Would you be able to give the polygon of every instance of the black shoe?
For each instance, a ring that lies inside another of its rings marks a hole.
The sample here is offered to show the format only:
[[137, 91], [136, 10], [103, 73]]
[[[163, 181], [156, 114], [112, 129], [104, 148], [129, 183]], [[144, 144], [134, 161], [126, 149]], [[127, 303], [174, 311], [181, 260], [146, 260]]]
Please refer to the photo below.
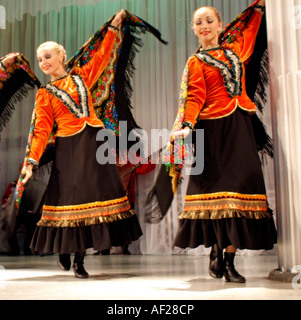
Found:
[[69, 271], [71, 267], [71, 265], [70, 254], [59, 254], [59, 258], [58, 258], [57, 262], [60, 268], [64, 271]]
[[110, 249], [104, 249], [106, 250], [102, 250], [100, 251], [101, 255], [110, 255]]
[[130, 251], [128, 250], [128, 246], [123, 246], [122, 249], [122, 254], [125, 255], [131, 255]]
[[216, 244], [212, 246], [210, 254], [209, 271], [209, 275], [214, 278], [222, 278], [223, 276], [224, 269], [223, 262], [223, 250], [218, 248], [217, 244]]
[[229, 253], [225, 252], [224, 257], [224, 275], [226, 282], [241, 283], [245, 283], [246, 281], [246, 279], [236, 271], [234, 264], [235, 253]]
[[81, 253], [77, 253], [79, 252], [75, 253], [74, 263], [73, 266], [73, 270], [76, 278], [85, 279], [86, 279], [90, 276], [89, 275], [85, 269], [84, 266], [84, 260], [85, 252]]
[[74, 263], [73, 266], [73, 268], [74, 274], [76, 278], [85, 279], [89, 278], [89, 275], [85, 269], [83, 264]]

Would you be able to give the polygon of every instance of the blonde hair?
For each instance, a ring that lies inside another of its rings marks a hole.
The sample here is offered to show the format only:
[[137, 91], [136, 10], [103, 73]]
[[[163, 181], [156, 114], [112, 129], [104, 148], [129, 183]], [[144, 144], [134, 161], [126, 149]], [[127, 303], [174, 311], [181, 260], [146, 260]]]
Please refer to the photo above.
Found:
[[202, 7], [201, 7], [194, 11], [193, 16], [192, 25], [194, 25], [194, 21], [196, 12], [202, 8], [207, 9], [209, 9], [213, 11], [218, 19], [219, 22], [222, 23], [222, 18], [220, 13], [215, 7], [209, 6], [204, 6]]
[[67, 56], [65, 48], [61, 45], [53, 41], [48, 41], [43, 43], [37, 48], [37, 52], [40, 48], [47, 46], [53, 47], [57, 52], [58, 54], [63, 53], [63, 59], [62, 64], [65, 66], [67, 60]]

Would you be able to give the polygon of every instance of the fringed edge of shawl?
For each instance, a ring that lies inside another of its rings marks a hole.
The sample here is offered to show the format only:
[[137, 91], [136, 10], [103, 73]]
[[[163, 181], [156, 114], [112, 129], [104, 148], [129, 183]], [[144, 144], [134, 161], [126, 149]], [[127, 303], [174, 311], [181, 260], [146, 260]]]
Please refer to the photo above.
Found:
[[[139, 53], [139, 49], [143, 46], [142, 40], [137, 36], [134, 35], [142, 32], [142, 30], [139, 30], [137, 26], [128, 25], [126, 30], [124, 36], [122, 49], [119, 57], [114, 81], [116, 94], [116, 105], [119, 121], [126, 120], [128, 123], [128, 131], [135, 129], [140, 127], [136, 122], [130, 110], [134, 108], [131, 103], [131, 99], [133, 92], [131, 81], [135, 71], [134, 61], [137, 53]], [[125, 104], [121, 107], [120, 104]]]
[[263, 114], [264, 105], [266, 104], [267, 100], [267, 94], [266, 89], [269, 83], [269, 61], [268, 50], [266, 49], [261, 60], [261, 64], [259, 72], [259, 79], [257, 87], [255, 93], [254, 98], [254, 102], [256, 105], [258, 110]]
[[0, 115], [0, 132], [1, 132], [8, 122], [12, 116], [14, 111], [15, 111], [15, 105], [23, 99], [29, 95], [30, 90], [34, 89], [34, 84], [33, 82], [29, 82], [27, 83], [26, 83], [15, 92], [7, 101], [7, 102], [3, 108], [3, 110]]

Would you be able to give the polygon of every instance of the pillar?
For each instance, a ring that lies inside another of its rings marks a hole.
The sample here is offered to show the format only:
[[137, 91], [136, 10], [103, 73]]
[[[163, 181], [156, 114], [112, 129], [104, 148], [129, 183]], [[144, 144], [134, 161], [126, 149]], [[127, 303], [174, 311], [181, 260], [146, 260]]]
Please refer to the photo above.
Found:
[[270, 80], [271, 106], [275, 155], [275, 182], [278, 240], [279, 269], [271, 272], [270, 278], [279, 280], [286, 277], [288, 282], [296, 272], [301, 270], [301, 0], [266, 0], [266, 5], [268, 36], [268, 45], [270, 61]]

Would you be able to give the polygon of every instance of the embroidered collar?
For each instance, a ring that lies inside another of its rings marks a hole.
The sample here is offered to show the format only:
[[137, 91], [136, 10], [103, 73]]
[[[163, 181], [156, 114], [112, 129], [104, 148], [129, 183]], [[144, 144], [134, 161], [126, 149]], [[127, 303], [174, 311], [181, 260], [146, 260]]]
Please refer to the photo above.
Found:
[[90, 116], [90, 112], [88, 98], [88, 91], [86, 86], [83, 80], [80, 75], [71, 75], [72, 80], [76, 87], [79, 99], [79, 104], [74, 100], [68, 92], [59, 88], [53, 84], [47, 84], [45, 88], [53, 95], [61, 101], [69, 110], [73, 114], [78, 118], [88, 117]]
[[217, 59], [205, 50], [198, 53], [196, 55], [199, 59], [210, 65], [219, 69], [223, 77], [225, 87], [228, 93], [232, 97], [239, 95], [241, 95], [242, 91], [242, 83], [241, 81], [243, 73], [243, 68], [239, 56], [232, 51], [227, 49], [223, 49], [224, 53], [230, 64], [230, 66], [226, 63]]

